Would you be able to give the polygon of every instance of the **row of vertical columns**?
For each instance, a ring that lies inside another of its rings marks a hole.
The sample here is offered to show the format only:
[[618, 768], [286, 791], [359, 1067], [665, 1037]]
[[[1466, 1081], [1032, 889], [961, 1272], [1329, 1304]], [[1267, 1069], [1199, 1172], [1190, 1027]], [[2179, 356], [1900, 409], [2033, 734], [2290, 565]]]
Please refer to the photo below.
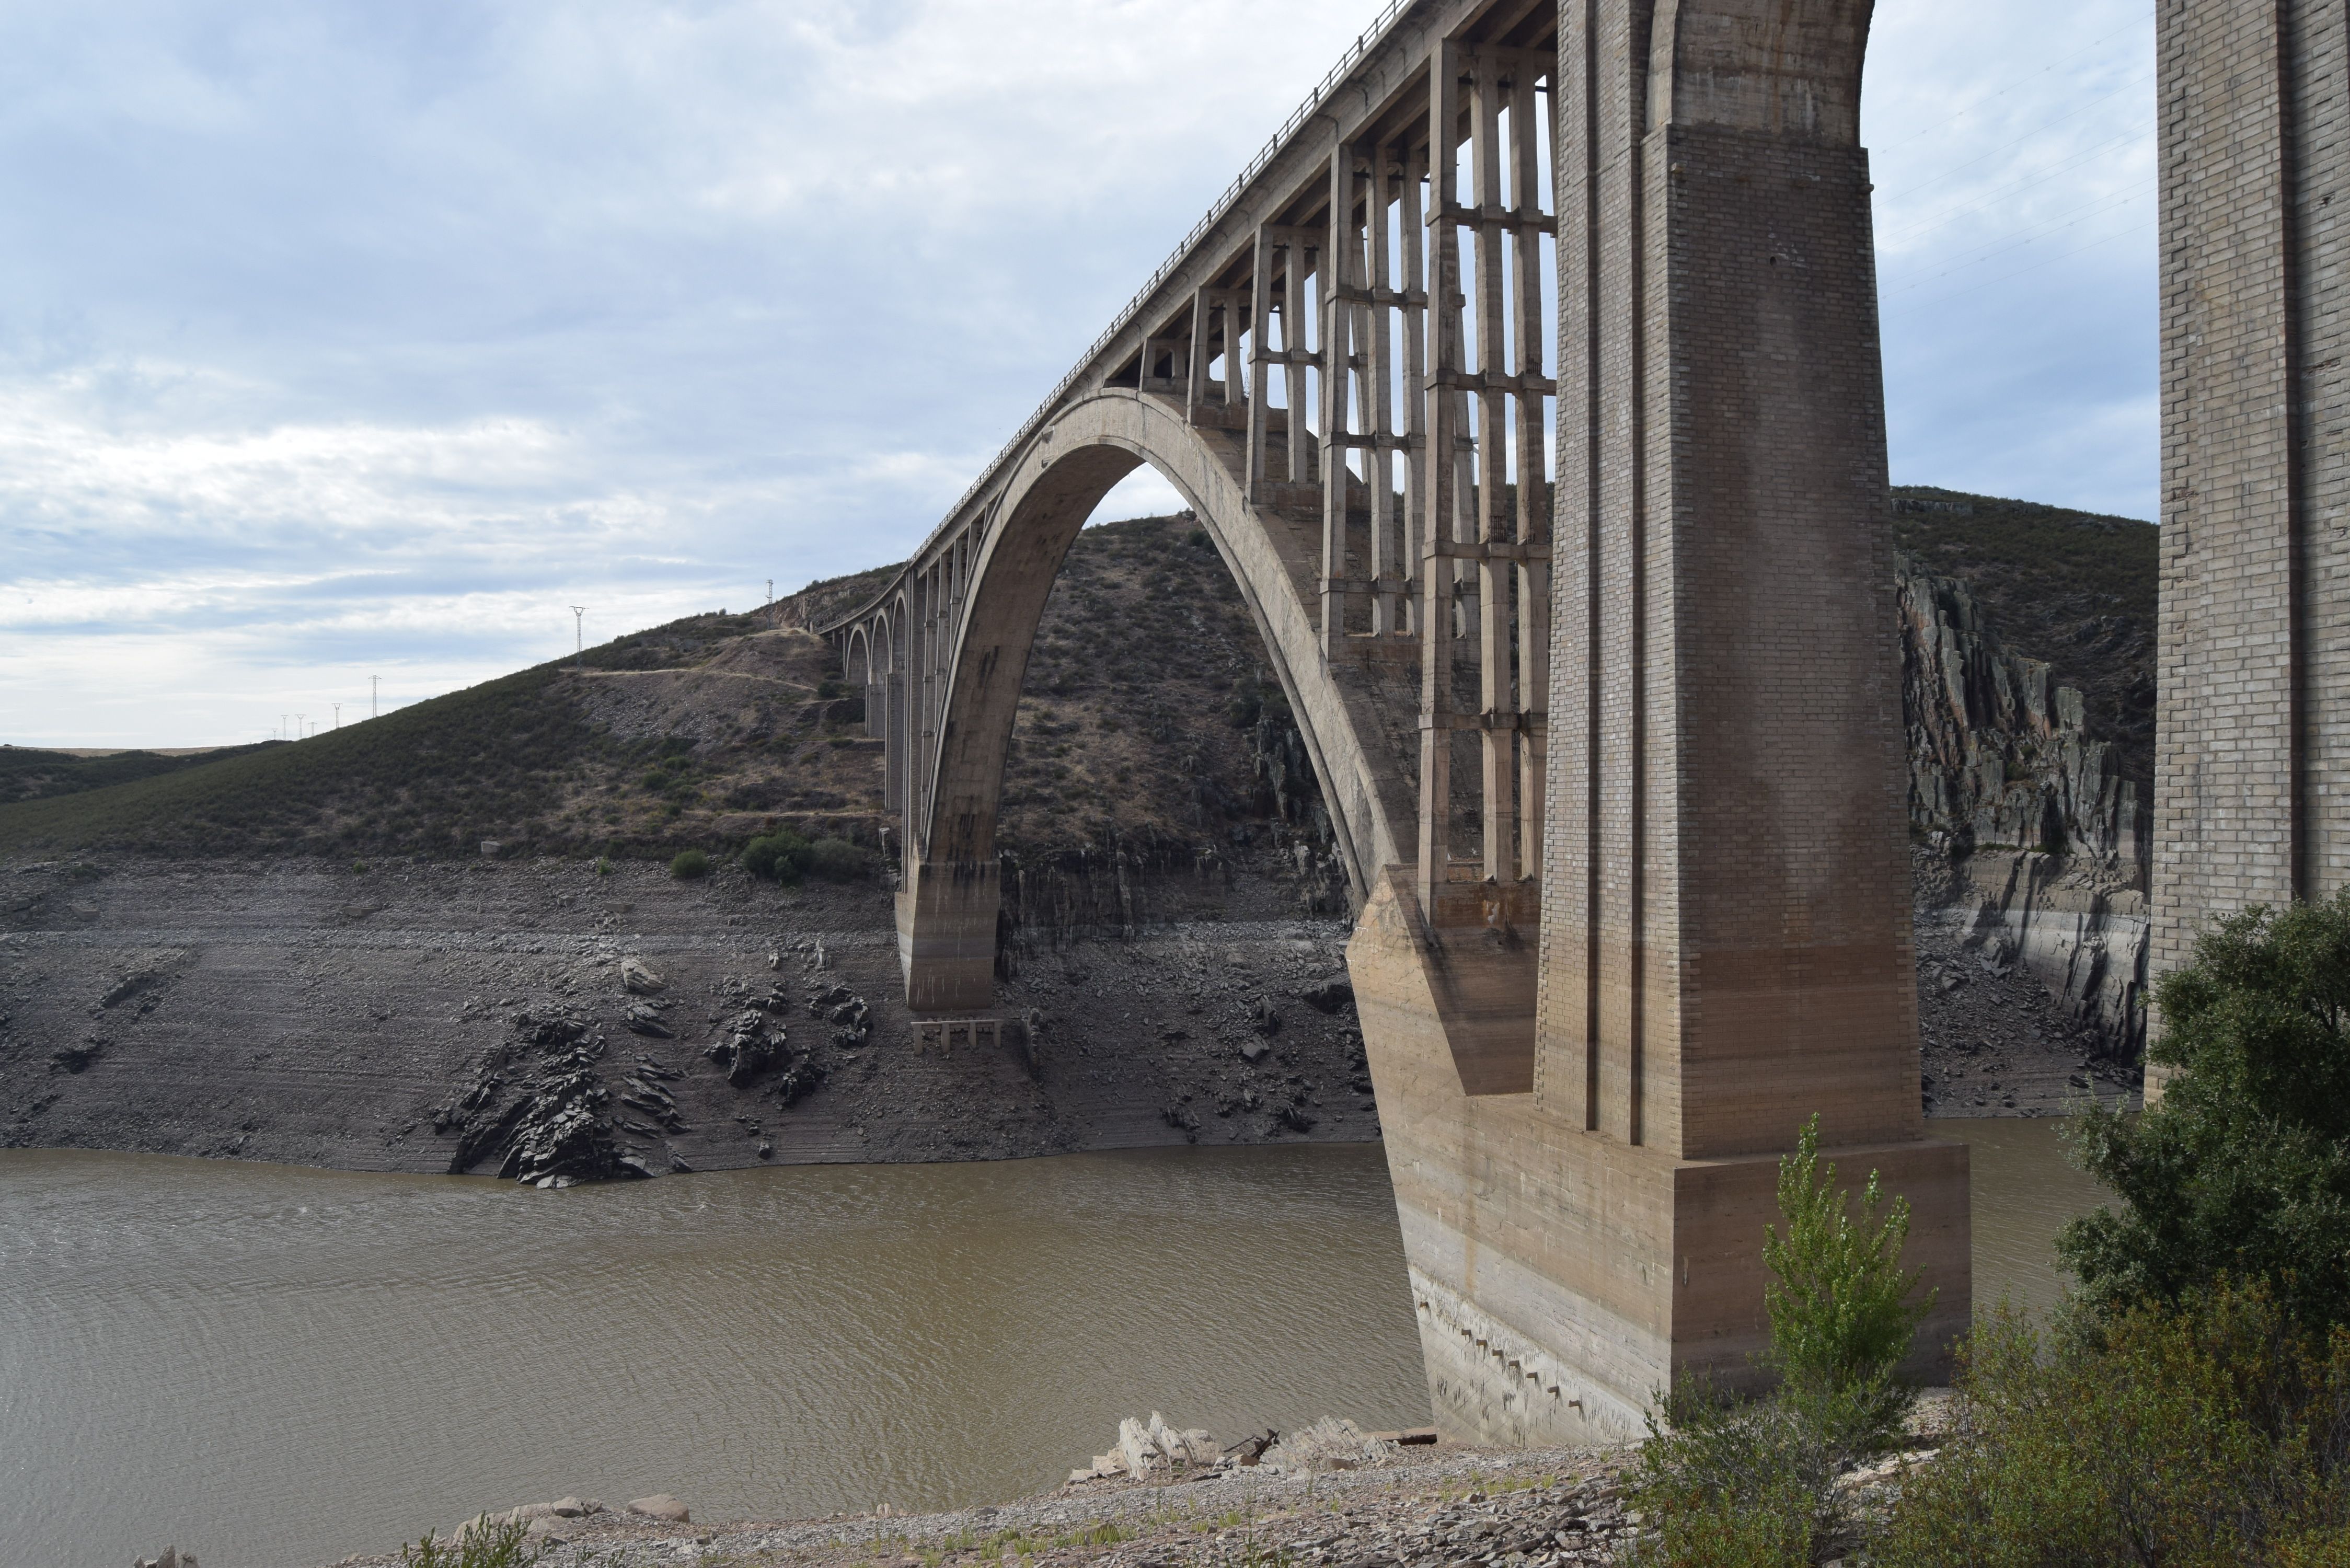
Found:
[[[1305, 483], [1312, 476], [1311, 435], [1306, 413], [1309, 403], [1309, 373], [1321, 358], [1307, 347], [1305, 286], [1325, 236], [1315, 231], [1285, 225], [1260, 226], [1254, 243], [1249, 298], [1252, 313], [1247, 386], [1248, 484], [1252, 501], [1264, 501], [1270, 474], [1270, 380], [1276, 369], [1283, 375], [1284, 400], [1284, 482]], [[1227, 359], [1234, 355], [1227, 314]], [[1271, 348], [1277, 319], [1281, 348]]]
[[[1225, 409], [1237, 409], [1246, 400], [1245, 369], [1239, 345], [1249, 298], [1244, 291], [1202, 287], [1194, 294], [1186, 402], [1187, 417], [1194, 423], [1201, 422], [1204, 410], [1220, 400]], [[1219, 382], [1211, 383], [1210, 371], [1216, 359], [1216, 344], [1221, 340], [1223, 371]]]
[[[1544, 400], [1556, 388], [1544, 373], [1541, 237], [1554, 223], [1542, 211], [1543, 173], [1535, 83], [1555, 63], [1537, 52], [1467, 47], [1445, 40], [1430, 57], [1426, 485], [1420, 497], [1422, 670], [1419, 892], [1425, 909], [1457, 874], [1508, 884], [1536, 874], [1540, 859], [1549, 605], [1549, 491], [1544, 438]], [[1479, 854], [1456, 860], [1452, 840], [1453, 734], [1463, 730], [1480, 733]], [[1475, 711], [1460, 711], [1456, 642], [1471, 642], [1479, 675]], [[1470, 200], [1461, 200], [1459, 130], [1468, 128]], [[1468, 237], [1470, 275], [1463, 279], [1462, 235]]]
[[[1331, 164], [1330, 225], [1322, 299], [1324, 365], [1320, 414], [1325, 520], [1322, 605], [1325, 651], [1335, 653], [1357, 628], [1376, 638], [1410, 634], [1417, 556], [1409, 538], [1411, 504], [1421, 490], [1420, 458], [1425, 447], [1421, 400], [1426, 303], [1420, 192], [1425, 163], [1409, 150], [1376, 142], [1337, 149]], [[1357, 461], [1366, 497], [1363, 576], [1349, 568], [1354, 513], [1350, 487]], [[1391, 236], [1389, 213], [1401, 206], [1400, 234]], [[1399, 478], [1406, 500], [1398, 504]]]

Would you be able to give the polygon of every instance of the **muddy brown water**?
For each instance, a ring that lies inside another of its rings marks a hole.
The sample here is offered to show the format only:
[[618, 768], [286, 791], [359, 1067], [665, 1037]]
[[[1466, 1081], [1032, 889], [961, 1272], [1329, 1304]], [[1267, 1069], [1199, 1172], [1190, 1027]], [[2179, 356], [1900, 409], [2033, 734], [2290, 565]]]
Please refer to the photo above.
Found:
[[[577, 1493], [612, 1501], [670, 1490], [708, 1520], [962, 1504], [1038, 1490], [1107, 1444], [1119, 1417], [1156, 1409], [1224, 1435], [1340, 1412], [1375, 1428], [1419, 1425], [1429, 1412], [1383, 1154], [1371, 1145], [1140, 1151], [985, 1164], [788, 1168], [542, 1193], [475, 1179], [366, 1176], [265, 1165], [71, 1151], [0, 1152], [0, 1563], [110, 1568], [173, 1542], [216, 1568], [297, 1568], [393, 1545], [474, 1510]], [[1937, 1123], [1975, 1144], [1978, 1279], [2039, 1303], [2054, 1297], [2048, 1236], [2092, 1195], [2056, 1155], [2053, 1123]]]

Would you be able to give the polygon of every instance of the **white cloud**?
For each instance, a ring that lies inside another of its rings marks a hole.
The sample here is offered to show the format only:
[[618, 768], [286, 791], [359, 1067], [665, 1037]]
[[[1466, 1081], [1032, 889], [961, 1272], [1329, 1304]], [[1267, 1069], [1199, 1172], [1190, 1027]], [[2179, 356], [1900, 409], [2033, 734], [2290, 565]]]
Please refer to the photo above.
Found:
[[1889, 432], [1895, 482], [1936, 483], [2154, 518], [2157, 508], [2155, 151], [2152, 16], [2140, 0], [2092, 0], [2055, 11], [2021, 0], [1989, 0], [1960, 8], [1909, 0], [1877, 8], [1864, 91], [1864, 128], [1874, 171]]
[[[0, 739], [172, 743], [253, 737], [295, 709], [390, 671], [418, 694], [470, 683], [568, 647], [570, 603], [590, 603], [598, 636], [876, 564], [912, 546], [1376, 10], [1374, 0], [514, 0], [485, 6], [368, 6], [352, 0], [125, 0], [118, 5], [0, 10], [0, 205], [13, 223], [0, 274]], [[2091, 0], [2060, 14], [2009, 0], [1960, 8], [1883, 0], [1866, 96], [1878, 196], [1895, 475], [2144, 513], [2153, 496], [2151, 241], [2127, 233], [2151, 168], [2150, 27], [2140, 0]], [[1172, 509], [1177, 494], [1146, 468], [1113, 493], [1101, 516]]]

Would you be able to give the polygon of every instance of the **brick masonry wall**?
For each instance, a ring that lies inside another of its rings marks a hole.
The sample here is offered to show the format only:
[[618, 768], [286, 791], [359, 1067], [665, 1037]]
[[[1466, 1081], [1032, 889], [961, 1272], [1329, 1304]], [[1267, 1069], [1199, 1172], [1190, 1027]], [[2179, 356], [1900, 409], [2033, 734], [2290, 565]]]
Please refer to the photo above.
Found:
[[[1814, 1110], [1832, 1144], [1919, 1136], [1900, 710], [1866, 161], [1853, 140], [1862, 7], [1826, 0], [1777, 9], [1729, 3], [1680, 8], [1674, 68], [1652, 69], [1652, 5], [1563, 5], [1558, 109], [1561, 336], [1559, 473], [1536, 1085], [1545, 1110], [1583, 1127], [1687, 1159], [1782, 1149]], [[1667, 113], [1648, 95], [1660, 81], [1675, 95]]]
[[2345, 159], [2345, 20], [2342, 6], [2283, 0], [2223, 5], [2163, 0], [2158, 10], [2162, 172], [2163, 516], [2152, 963], [2158, 972], [2182, 962], [2201, 923], [2251, 904], [2332, 894], [2350, 873], [2342, 792], [2350, 754], [2350, 558], [2345, 545], [2345, 327], [2339, 304], [2343, 241], [2337, 202]]

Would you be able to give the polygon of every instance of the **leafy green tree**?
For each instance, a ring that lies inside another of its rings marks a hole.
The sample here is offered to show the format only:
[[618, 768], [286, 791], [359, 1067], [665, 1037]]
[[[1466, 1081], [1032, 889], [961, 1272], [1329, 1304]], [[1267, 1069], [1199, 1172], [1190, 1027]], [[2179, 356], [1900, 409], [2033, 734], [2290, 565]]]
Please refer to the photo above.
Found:
[[2192, 963], [2162, 978], [2156, 991], [2164, 1027], [2149, 1054], [2154, 1062], [2178, 1070], [2157, 1105], [2138, 1117], [2092, 1108], [2075, 1123], [2075, 1158], [2123, 1200], [2069, 1224], [2057, 1243], [2093, 1315], [2108, 1320], [2137, 1301], [2178, 1304], [2226, 1280], [2265, 1282], [2292, 1320], [2312, 1329], [2350, 1324], [2350, 888], [2326, 902], [2251, 909], [2218, 922], [2197, 941]]
[[1836, 1480], [1852, 1461], [1896, 1445], [1915, 1396], [1896, 1376], [1935, 1294], [1917, 1299], [1918, 1275], [1899, 1266], [1910, 1219], [1906, 1199], [1887, 1197], [1874, 1170], [1856, 1199], [1819, 1159], [1816, 1115], [1801, 1130], [1796, 1149], [1779, 1162], [1778, 1203], [1784, 1226], [1765, 1229], [1764, 1260], [1773, 1277], [1764, 1289], [1772, 1337], [1761, 1364], [1780, 1375], [1780, 1388], [1766, 1399], [1740, 1403], [1700, 1379], [1659, 1397], [1632, 1483], [1636, 1499], [1648, 1518], [1649, 1532], [1630, 1561], [1648, 1568], [1802, 1568], [1841, 1552], [1855, 1533], [1850, 1498]]
[[834, 836], [815, 839], [806, 848], [806, 867], [815, 875], [825, 879], [842, 882], [858, 880], [871, 876], [879, 860], [870, 849]]
[[1903, 1477], [1888, 1524], [1867, 1558], [1877, 1568], [2343, 1568], [2350, 1518], [2350, 1332], [2296, 1331], [2264, 1287], [2221, 1283], [2182, 1308], [2147, 1301], [2122, 1308], [2099, 1334], [2044, 1334], [2005, 1305], [1982, 1315], [1961, 1355], [1957, 1401], [1938, 1454]]
[[1831, 1394], [1864, 1425], [1853, 1437], [1862, 1447], [1895, 1434], [1911, 1399], [1894, 1376], [1937, 1293], [1914, 1300], [1919, 1277], [1899, 1266], [1911, 1220], [1908, 1199], [1884, 1194], [1877, 1172], [1871, 1170], [1856, 1205], [1818, 1155], [1818, 1118], [1815, 1114], [1802, 1129], [1796, 1149], [1779, 1162], [1778, 1203], [1786, 1229], [1766, 1228], [1763, 1258], [1773, 1277], [1764, 1289], [1773, 1341], [1764, 1361], [1794, 1388], [1813, 1397]]

